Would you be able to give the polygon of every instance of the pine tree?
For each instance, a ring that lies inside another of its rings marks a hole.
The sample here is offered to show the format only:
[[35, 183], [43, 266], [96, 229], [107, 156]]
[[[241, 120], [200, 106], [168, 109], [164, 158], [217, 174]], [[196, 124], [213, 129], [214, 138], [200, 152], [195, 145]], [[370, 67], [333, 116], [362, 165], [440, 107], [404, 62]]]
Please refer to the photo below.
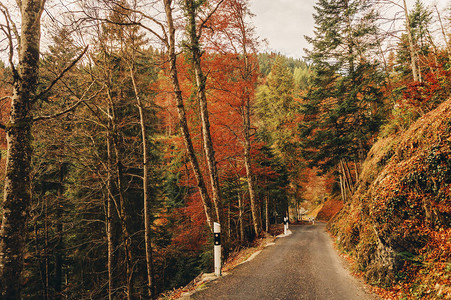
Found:
[[[425, 71], [425, 67], [424, 58], [428, 56], [432, 51], [433, 43], [430, 29], [432, 20], [432, 13], [421, 1], [417, 0], [414, 7], [410, 11], [407, 18], [409, 27], [409, 32], [402, 35], [399, 44], [398, 42], [397, 61], [397, 71], [401, 73], [404, 77], [409, 78], [413, 72], [412, 67], [412, 63], [406, 63], [411, 61], [411, 56], [413, 51], [415, 66], [415, 71], [416, 77], [413, 75], [413, 79], [422, 83]], [[410, 48], [409, 33], [412, 45], [412, 49]], [[423, 67], [422, 64], [422, 57], [423, 59]]]
[[293, 76], [291, 72], [286, 65], [282, 57], [277, 57], [269, 74], [266, 83], [258, 88], [257, 95], [256, 112], [260, 121], [259, 125], [260, 131], [259, 133], [266, 142], [270, 144], [275, 154], [287, 162], [297, 147], [296, 142], [292, 139], [293, 128], [292, 123], [299, 109], [298, 104], [294, 99], [294, 94], [295, 88]]
[[[370, 145], [370, 141], [381, 125], [382, 104], [383, 96], [381, 90], [384, 80], [376, 63], [367, 59], [376, 45], [377, 30], [375, 22], [377, 16], [371, 8], [371, 1], [355, 0], [320, 0], [315, 7], [315, 37], [306, 37], [313, 47], [308, 53], [308, 59], [312, 62], [313, 70], [315, 74], [311, 87], [306, 95], [303, 110], [305, 117], [304, 121], [301, 125], [301, 135], [308, 151], [307, 156], [311, 161], [312, 165], [318, 166], [324, 171], [345, 164], [349, 161], [362, 162]], [[352, 189], [352, 179], [349, 178], [349, 188]], [[346, 172], [342, 170], [343, 177]]]

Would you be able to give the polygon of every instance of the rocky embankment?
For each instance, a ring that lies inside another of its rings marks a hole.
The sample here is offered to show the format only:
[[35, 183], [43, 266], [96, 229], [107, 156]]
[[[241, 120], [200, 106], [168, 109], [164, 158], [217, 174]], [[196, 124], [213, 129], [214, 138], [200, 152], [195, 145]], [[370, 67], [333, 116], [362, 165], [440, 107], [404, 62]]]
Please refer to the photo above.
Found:
[[406, 132], [379, 139], [370, 152], [364, 164], [358, 189], [352, 198], [328, 226], [335, 236], [340, 247], [354, 257], [358, 271], [362, 272], [369, 283], [385, 287], [392, 298], [429, 299], [451, 299], [451, 119], [451, 99], [416, 121]]

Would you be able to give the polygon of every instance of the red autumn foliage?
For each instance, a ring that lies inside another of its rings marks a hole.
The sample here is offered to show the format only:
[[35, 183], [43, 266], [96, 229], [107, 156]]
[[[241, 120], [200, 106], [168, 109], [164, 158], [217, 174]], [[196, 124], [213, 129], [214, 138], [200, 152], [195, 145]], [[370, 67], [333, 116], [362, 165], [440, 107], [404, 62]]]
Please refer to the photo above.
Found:
[[340, 211], [343, 206], [343, 201], [333, 198], [326, 201], [323, 206], [319, 212], [317, 216], [317, 220], [328, 221], [330, 220]]
[[431, 61], [428, 66], [427, 72], [423, 76], [422, 82], [411, 82], [407, 83], [406, 88], [403, 92], [403, 96], [409, 105], [420, 107], [423, 111], [425, 113], [434, 109], [441, 103], [451, 95], [451, 69], [448, 67], [446, 62], [439, 62]]

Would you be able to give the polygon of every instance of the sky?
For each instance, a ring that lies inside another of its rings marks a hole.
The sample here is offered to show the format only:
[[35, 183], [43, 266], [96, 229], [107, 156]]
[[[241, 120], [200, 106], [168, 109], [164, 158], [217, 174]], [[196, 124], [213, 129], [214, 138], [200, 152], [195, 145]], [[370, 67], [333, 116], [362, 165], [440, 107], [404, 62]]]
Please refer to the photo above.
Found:
[[304, 54], [303, 48], [308, 47], [308, 43], [304, 40], [304, 35], [313, 36], [314, 21], [312, 15], [314, 11], [313, 6], [317, 0], [251, 0], [251, 10], [255, 15], [253, 22], [256, 27], [257, 34], [268, 42], [264, 49], [270, 51], [279, 52], [286, 55], [297, 58], [301, 58]]
[[[313, 36], [314, 21], [312, 15], [315, 12], [313, 7], [317, 0], [250, 0], [251, 5], [250, 8], [255, 15], [252, 21], [256, 27], [256, 31], [260, 38], [268, 40], [267, 46], [262, 50], [278, 52], [294, 58], [301, 58], [305, 55], [304, 48], [309, 48], [309, 44], [305, 41], [304, 36]], [[423, 0], [423, 3], [431, 4], [436, 1], [443, 15], [445, 6], [449, 5], [451, 0]], [[412, 8], [415, 0], [407, 0], [407, 7]]]

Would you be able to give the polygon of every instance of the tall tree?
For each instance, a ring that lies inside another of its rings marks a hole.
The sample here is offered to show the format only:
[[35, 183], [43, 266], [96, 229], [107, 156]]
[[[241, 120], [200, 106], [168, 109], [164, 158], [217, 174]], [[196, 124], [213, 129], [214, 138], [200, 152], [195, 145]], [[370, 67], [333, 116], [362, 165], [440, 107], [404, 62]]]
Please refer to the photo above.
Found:
[[143, 97], [143, 93], [140, 89], [137, 78], [140, 58], [140, 54], [145, 52], [143, 47], [146, 43], [138, 25], [132, 25], [122, 26], [128, 22], [137, 24], [138, 14], [133, 12], [136, 2], [118, 1], [113, 7], [109, 21], [115, 23], [118, 31], [118, 36], [121, 46], [120, 53], [121, 57], [128, 69], [134, 98], [138, 109], [140, 130], [142, 145], [142, 178], [144, 222], [144, 236], [146, 263], [148, 297], [155, 298], [154, 278], [151, 225], [152, 227], [151, 205], [152, 207], [151, 199], [150, 182], [149, 184], [151, 165], [150, 152], [150, 148], [147, 119], [148, 120], [146, 108]]
[[[208, 59], [207, 61], [213, 63], [218, 60], [222, 60], [223, 77], [217, 80], [213, 74], [212, 82], [208, 87], [212, 90], [216, 89], [228, 92], [223, 102], [229, 104], [239, 115], [242, 121], [241, 128], [232, 130], [232, 124], [227, 124], [227, 128], [239, 137], [239, 141], [243, 147], [244, 160], [249, 198], [251, 206], [252, 219], [254, 230], [257, 236], [261, 233], [261, 218], [258, 209], [255, 176], [253, 171], [251, 154], [252, 146], [251, 124], [252, 104], [254, 98], [258, 69], [256, 58], [257, 39], [253, 27], [248, 21], [252, 15], [249, 9], [249, 3], [245, 0], [231, 0], [224, 2], [210, 21], [204, 35], [207, 48], [219, 54], [214, 55], [215, 59]], [[221, 120], [221, 123], [229, 123], [233, 121], [229, 120]], [[239, 206], [242, 210], [241, 195], [239, 197]], [[212, 98], [217, 96], [213, 93]], [[209, 63], [208, 67], [213, 69]]]
[[225, 223], [222, 219], [222, 214], [221, 191], [219, 183], [219, 176], [213, 146], [210, 128], [210, 124], [207, 100], [206, 87], [207, 78], [204, 74], [201, 63], [202, 55], [200, 40], [204, 25], [224, 0], [220, 0], [206, 18], [199, 23], [198, 17], [201, 9], [205, 4], [205, 0], [185, 0], [184, 7], [187, 18], [187, 29], [188, 43], [187, 41], [188, 54], [193, 65], [197, 98], [199, 103], [202, 132], [202, 139], [209, 175], [212, 194], [212, 200], [216, 215], [216, 221], [225, 228]]
[[250, 51], [255, 51], [255, 39], [253, 36], [253, 29], [244, 21], [250, 14], [247, 1], [232, 1], [231, 7], [234, 26], [238, 29], [237, 36], [240, 47], [242, 51], [241, 55], [244, 62], [244, 66], [241, 72], [241, 78], [244, 82], [244, 90], [242, 94], [242, 100], [244, 108], [242, 112], [243, 122], [244, 148], [244, 159], [252, 216], [254, 229], [256, 236], [260, 235], [262, 228], [261, 215], [257, 209], [256, 188], [254, 173], [252, 169], [251, 152], [252, 148], [251, 129], [251, 98], [254, 97], [257, 66], [255, 61], [253, 61], [251, 56]]
[[266, 80], [266, 82], [258, 88], [256, 108], [260, 122], [259, 127], [260, 133], [266, 142], [270, 144], [275, 154], [288, 161], [288, 157], [295, 147], [292, 135], [292, 123], [299, 109], [298, 102], [295, 101], [294, 96], [295, 89], [293, 75], [286, 65], [282, 57], [277, 57]]
[[301, 164], [299, 162], [299, 152], [300, 146], [298, 137], [296, 133], [297, 127], [299, 120], [299, 111], [300, 107], [299, 100], [294, 97], [296, 90], [293, 75], [286, 62], [282, 57], [277, 57], [266, 80], [266, 82], [258, 87], [256, 98], [256, 109], [259, 120], [259, 128], [258, 133], [261, 139], [270, 145], [271, 149], [290, 170], [290, 179], [294, 185], [300, 173]]
[[350, 160], [358, 163], [362, 162], [370, 145], [370, 141], [379, 128], [383, 111], [381, 106], [383, 98], [382, 88], [384, 84], [384, 79], [379, 70], [376, 63], [368, 59], [377, 43], [377, 28], [375, 22], [377, 16], [371, 5], [371, 1], [355, 0], [343, 0], [337, 1], [319, 0], [315, 8], [315, 37], [306, 37], [313, 47], [308, 53], [308, 57], [312, 62], [315, 75], [310, 89], [305, 97], [303, 108], [305, 118], [301, 125], [301, 135], [305, 140], [308, 157], [314, 166], [318, 166], [324, 171], [340, 166], [342, 176], [348, 176], [348, 188], [352, 190], [354, 179], [350, 178], [346, 165]]
[[421, 77], [418, 72], [417, 52], [415, 48], [412, 32], [412, 27], [407, 5], [406, 0], [403, 0], [403, 6], [405, 17], [405, 23], [406, 31], [408, 39], [410, 54], [411, 64], [411, 68], [414, 82], [415, 81], [421, 81]]
[[167, 52], [169, 63], [169, 71], [175, 97], [180, 129], [181, 131], [188, 157], [190, 162], [196, 179], [208, 225], [212, 231], [213, 230], [212, 207], [210, 199], [206, 187], [194, 149], [188, 125], [184, 103], [178, 75], [176, 45], [176, 30], [173, 17], [173, 13], [172, 0], [164, 0], [164, 4], [166, 17], [167, 33], [161, 39], [165, 44], [167, 48]]
[[[19, 299], [21, 290], [21, 276], [22, 272], [26, 237], [26, 228], [29, 217], [31, 198], [31, 192], [30, 169], [32, 152], [31, 139], [31, 132], [33, 113], [33, 106], [36, 101], [37, 91], [41, 27], [41, 16], [44, 9], [45, 0], [23, 0], [20, 7], [21, 21], [19, 44], [18, 61], [17, 70], [14, 66], [11, 53], [10, 61], [13, 72], [14, 89], [12, 98], [10, 119], [8, 125], [2, 127], [7, 133], [8, 149], [4, 196], [2, 207], [2, 220], [0, 232], [0, 296], [9, 299]], [[12, 53], [14, 47], [11, 41], [10, 45]], [[10, 34], [9, 39], [13, 38]]]

